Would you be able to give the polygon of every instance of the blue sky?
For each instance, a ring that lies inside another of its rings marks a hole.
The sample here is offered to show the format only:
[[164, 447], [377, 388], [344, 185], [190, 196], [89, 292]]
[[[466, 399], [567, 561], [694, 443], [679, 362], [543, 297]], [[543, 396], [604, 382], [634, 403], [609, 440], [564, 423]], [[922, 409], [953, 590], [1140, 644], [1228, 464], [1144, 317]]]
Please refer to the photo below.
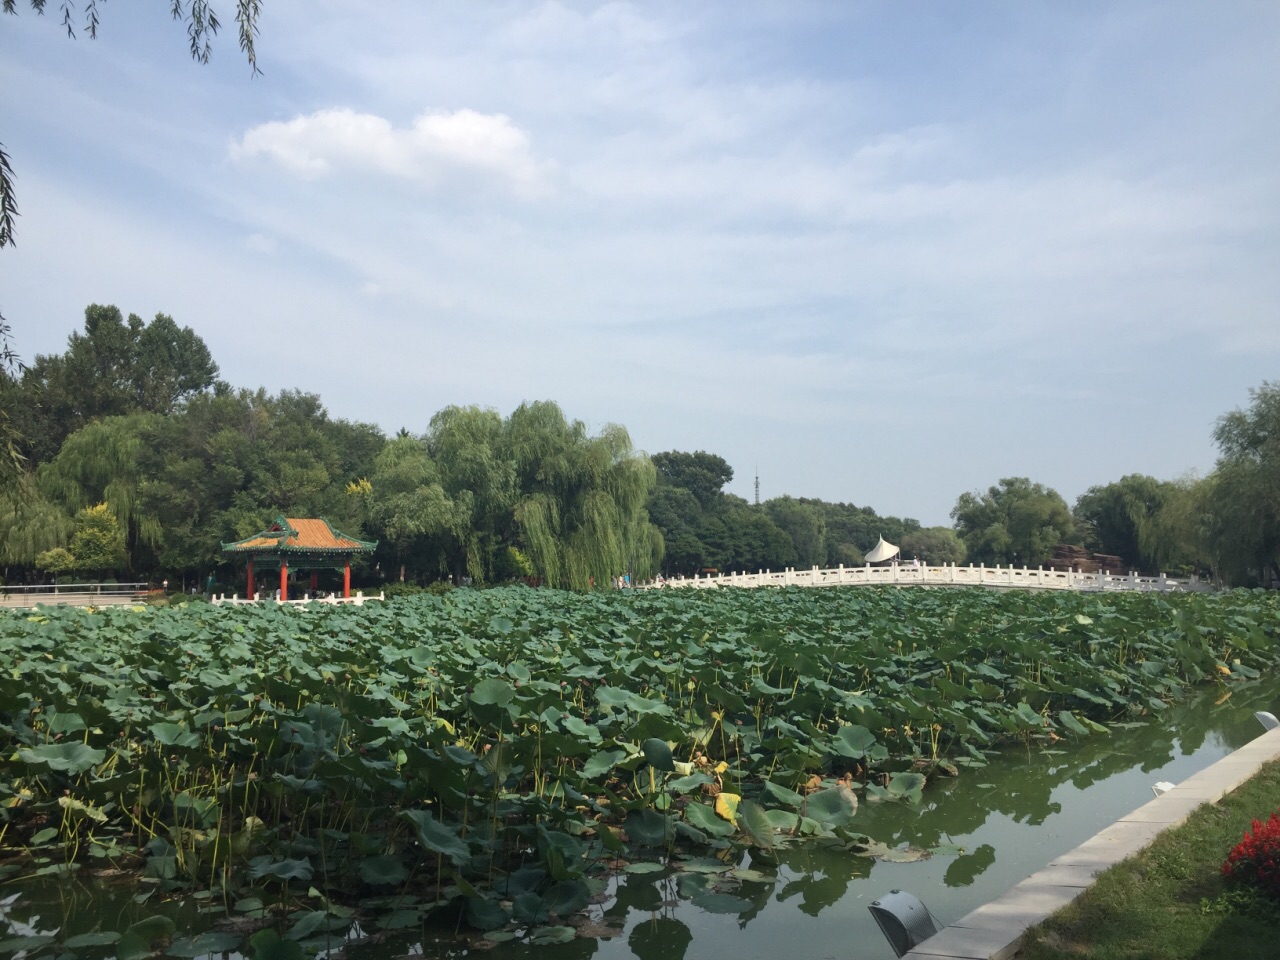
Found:
[[420, 431], [445, 404], [480, 404], [508, 413], [523, 400], [552, 399], [592, 427], [621, 422], [641, 450], [712, 450], [736, 468], [732, 490], [750, 498], [757, 468], [763, 496], [814, 496], [944, 525], [959, 493], [1026, 475], [1068, 498], [1135, 471], [1170, 480], [1214, 465], [1213, 422], [1280, 371], [1280, 12], [1273, 2], [980, 3], [450, 3], [265, 0], [256, 79], [236, 47], [231, 0], [214, 0], [225, 25], [206, 67], [190, 61], [184, 32], [160, 4], [105, 4], [98, 40], [67, 40], [57, 15], [0, 17], [0, 135], [18, 174], [18, 247], [0, 252], [0, 305], [24, 356], [61, 351], [93, 301], [149, 317], [163, 311], [204, 337], [231, 384], [318, 392], [333, 416]]

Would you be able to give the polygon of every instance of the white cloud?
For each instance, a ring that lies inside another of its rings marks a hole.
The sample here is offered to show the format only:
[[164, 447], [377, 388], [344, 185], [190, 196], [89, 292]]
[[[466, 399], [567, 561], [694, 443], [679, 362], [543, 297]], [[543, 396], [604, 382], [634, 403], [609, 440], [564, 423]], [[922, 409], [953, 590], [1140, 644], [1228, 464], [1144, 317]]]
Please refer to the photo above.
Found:
[[528, 136], [504, 114], [485, 114], [469, 109], [446, 112], [422, 112], [409, 127], [398, 128], [383, 117], [338, 106], [283, 122], [275, 121], [252, 127], [230, 146], [230, 157], [237, 162], [264, 156], [289, 172], [304, 178], [320, 178], [340, 170], [369, 171], [433, 186], [456, 174], [480, 174], [525, 194], [538, 191], [544, 184], [549, 165], [533, 156]]

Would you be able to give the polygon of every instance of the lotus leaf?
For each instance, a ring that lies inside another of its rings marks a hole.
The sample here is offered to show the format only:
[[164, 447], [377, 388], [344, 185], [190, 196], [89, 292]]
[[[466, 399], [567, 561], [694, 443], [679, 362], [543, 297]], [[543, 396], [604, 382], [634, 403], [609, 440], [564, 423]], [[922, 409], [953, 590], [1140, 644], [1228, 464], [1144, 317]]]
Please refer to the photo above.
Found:
[[45, 764], [52, 770], [77, 775], [84, 773], [103, 761], [106, 757], [106, 751], [89, 746], [81, 741], [72, 743], [42, 744], [27, 750], [19, 750], [19, 757], [28, 764]]
[[286, 881], [295, 879], [305, 881], [310, 880], [313, 874], [313, 868], [308, 858], [291, 858], [275, 860], [268, 855], [253, 858], [250, 862], [249, 875], [255, 879], [270, 877]]
[[471, 703], [486, 706], [504, 706], [510, 703], [515, 697], [515, 690], [509, 682], [493, 678], [480, 681], [470, 695]]
[[253, 960], [302, 960], [304, 953], [302, 946], [295, 941], [284, 939], [273, 929], [268, 928], [259, 931], [248, 940]]
[[171, 936], [175, 929], [175, 922], [168, 917], [156, 915], [147, 918], [130, 925], [116, 943], [114, 952], [117, 960], [141, 960], [152, 955], [154, 943], [158, 940]]
[[674, 759], [670, 745], [665, 741], [655, 738], [651, 738], [644, 741], [641, 748], [647, 762], [657, 770], [669, 772], [674, 772]]
[[865, 727], [854, 724], [841, 726], [832, 742], [832, 750], [841, 756], [857, 759], [861, 759], [865, 757], [868, 751], [875, 742], [875, 736]]
[[840, 827], [850, 822], [857, 810], [857, 797], [851, 789], [842, 785], [832, 787], [816, 791], [807, 797], [804, 809], [805, 816], [829, 827]]
[[[63, 943], [64, 947], [73, 950], [88, 947], [111, 945], [120, 940], [121, 933], [113, 931], [97, 931], [68, 937]], [[238, 944], [239, 938], [234, 938]]]
[[386, 854], [365, 858], [360, 861], [359, 870], [360, 877], [363, 881], [372, 885], [396, 885], [402, 883], [409, 875], [409, 871], [399, 857], [394, 855]]
[[414, 825], [420, 843], [426, 849], [447, 857], [457, 865], [463, 865], [471, 856], [466, 843], [454, 829], [436, 820], [430, 811], [424, 810], [400, 811], [399, 816], [410, 821]]
[[720, 914], [740, 914], [750, 909], [752, 905], [750, 901], [740, 897], [722, 893], [707, 893], [693, 899], [693, 903], [705, 912]]
[[634, 810], [629, 812], [624, 823], [624, 827], [628, 837], [632, 842], [645, 846], [665, 846], [672, 841], [673, 829], [671, 819], [651, 810]]
[[714, 811], [709, 805], [694, 801], [685, 808], [685, 816], [690, 823], [697, 828], [713, 836], [726, 837], [733, 835], [735, 831], [734, 826], [716, 815]]
[[740, 795], [721, 791], [715, 798], [715, 811], [718, 816], [730, 822], [733, 826], [737, 828], [737, 811], [741, 799]]
[[[496, 900], [479, 897], [471, 897], [466, 902], [465, 913], [467, 921], [472, 927], [482, 931], [495, 930], [507, 924], [511, 919], [511, 913]], [[420, 911], [399, 911], [405, 914], [413, 913], [412, 923], [405, 923], [401, 926], [413, 926], [420, 923]], [[388, 927], [384, 925], [384, 929], [396, 929], [393, 927]]]
[[202, 741], [201, 736], [177, 724], [168, 722], [151, 724], [150, 731], [152, 735], [158, 742], [168, 746], [175, 746], [187, 748], [199, 746]]
[[568, 943], [575, 939], [577, 932], [572, 926], [545, 926], [533, 929], [530, 933], [530, 943], [537, 945], [558, 944]]

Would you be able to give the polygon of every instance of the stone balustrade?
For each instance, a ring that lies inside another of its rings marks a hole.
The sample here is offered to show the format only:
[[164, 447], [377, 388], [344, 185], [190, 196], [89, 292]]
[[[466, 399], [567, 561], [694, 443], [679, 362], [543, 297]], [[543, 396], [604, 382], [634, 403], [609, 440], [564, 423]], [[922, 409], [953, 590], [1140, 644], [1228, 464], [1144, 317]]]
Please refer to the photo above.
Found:
[[344, 597], [331, 594], [326, 596], [307, 599], [294, 599], [279, 601], [258, 591], [253, 598], [240, 598], [238, 594], [232, 594], [229, 598], [226, 594], [214, 595], [211, 599], [211, 603], [237, 605], [259, 603], [273, 603], [286, 606], [303, 605], [314, 603], [333, 605], [352, 605], [359, 606], [371, 600], [383, 601], [385, 597], [381, 591], [376, 595], [365, 596], [362, 591], [357, 591], [353, 596]]
[[1108, 572], [1086, 573], [1074, 570], [976, 565], [960, 566], [954, 564], [928, 565], [898, 563], [885, 565], [840, 566], [836, 568], [786, 569], [778, 572], [763, 570], [755, 574], [743, 573], [711, 574], [640, 584], [637, 589], [680, 588], [705, 589], [727, 587], [803, 586], [808, 587], [891, 585], [904, 586], [980, 586], [984, 587], [1090, 591], [1143, 591], [1147, 592], [1200, 591], [1211, 589], [1195, 578], [1173, 579], [1164, 574], [1154, 577], [1140, 576], [1133, 571], [1124, 576]]

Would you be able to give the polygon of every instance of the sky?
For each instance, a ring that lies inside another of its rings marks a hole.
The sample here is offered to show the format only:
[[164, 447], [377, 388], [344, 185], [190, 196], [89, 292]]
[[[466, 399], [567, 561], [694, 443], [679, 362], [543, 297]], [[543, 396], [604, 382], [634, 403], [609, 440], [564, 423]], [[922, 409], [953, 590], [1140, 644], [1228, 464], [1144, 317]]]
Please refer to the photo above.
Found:
[[0, 251], [0, 307], [22, 357], [62, 352], [92, 302], [149, 318], [164, 312], [202, 336], [232, 386], [319, 393], [331, 416], [420, 433], [443, 406], [476, 404], [508, 414], [523, 401], [552, 400], [593, 429], [621, 423], [641, 451], [713, 451], [733, 465], [732, 493], [823, 498], [945, 526], [958, 496], [1021, 475], [1075, 497], [1134, 472], [1169, 480], [1213, 469], [1216, 418], [1249, 404], [1249, 390], [1280, 375], [1280, 5], [1266, 0], [936, 2], [392, 2], [263, 0], [256, 77], [237, 47], [233, 0], [212, 0], [223, 26], [205, 66], [191, 61], [185, 29], [159, 4], [102, 4], [98, 37], [68, 39], [57, 10], [0, 17], [0, 138], [17, 174], [17, 246]]

